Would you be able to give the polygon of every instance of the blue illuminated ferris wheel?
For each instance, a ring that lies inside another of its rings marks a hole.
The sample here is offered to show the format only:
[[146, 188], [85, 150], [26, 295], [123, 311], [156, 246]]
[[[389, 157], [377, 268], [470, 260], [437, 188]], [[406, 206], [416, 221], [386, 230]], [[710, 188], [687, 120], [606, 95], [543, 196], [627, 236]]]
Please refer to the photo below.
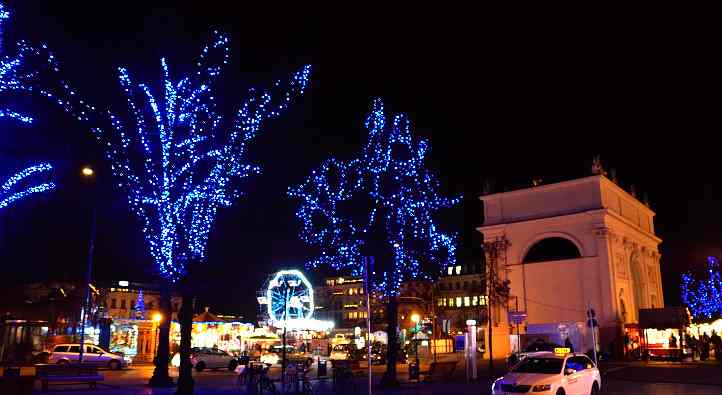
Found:
[[266, 294], [266, 300], [269, 318], [275, 322], [285, 322], [288, 320], [307, 320], [311, 318], [314, 310], [313, 291], [311, 284], [301, 272], [297, 270], [283, 270], [276, 273], [269, 282]]

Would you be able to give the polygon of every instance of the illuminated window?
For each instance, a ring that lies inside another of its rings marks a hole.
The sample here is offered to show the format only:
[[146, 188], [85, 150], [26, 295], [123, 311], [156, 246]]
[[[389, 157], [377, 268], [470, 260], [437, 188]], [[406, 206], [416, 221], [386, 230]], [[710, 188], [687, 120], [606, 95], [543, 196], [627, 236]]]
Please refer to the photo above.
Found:
[[464, 299], [464, 306], [470, 306], [470, 298], [469, 296], [465, 296]]
[[478, 304], [478, 296], [474, 296], [472, 300], [472, 304], [473, 306], [477, 306]]
[[443, 298], [439, 298], [437, 302], [438, 307], [439, 306], [442, 306], [443, 304], [443, 300], [444, 300]]
[[446, 306], [447, 304], [447, 302], [445, 298], [442, 298], [443, 306]]
[[454, 307], [454, 300], [453, 298], [449, 298], [448, 301], [448, 306], [453, 307]]
[[455, 267], [455, 271], [457, 275], [460, 275], [461, 273], [461, 266], [459, 265]]
[[363, 294], [364, 294], [364, 289], [362, 288], [358, 289], [361, 291], [358, 293]]
[[453, 273], [453, 267], [451, 266], [450, 265], [447, 269], [447, 273], [448, 275], [452, 275]]
[[456, 305], [457, 307], [461, 307], [462, 305], [462, 298], [460, 297], [456, 297]]
[[483, 305], [487, 305], [487, 297], [485, 296], [480, 296], [480, 304]]

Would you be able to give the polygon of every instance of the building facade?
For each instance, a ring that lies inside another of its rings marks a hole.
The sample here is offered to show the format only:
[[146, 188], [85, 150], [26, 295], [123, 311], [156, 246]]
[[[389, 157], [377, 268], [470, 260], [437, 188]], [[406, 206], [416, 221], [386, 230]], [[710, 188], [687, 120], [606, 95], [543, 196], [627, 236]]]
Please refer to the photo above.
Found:
[[[528, 317], [521, 327], [523, 333], [546, 338], [550, 341], [561, 343], [569, 336], [577, 350], [591, 349], [591, 333], [586, 313], [592, 307], [599, 330], [598, 343], [605, 350], [622, 337], [624, 331], [635, 328], [641, 308], [664, 307], [661, 284], [659, 245], [661, 241], [655, 234], [652, 210], [602, 174], [584, 178], [519, 190], [482, 196], [484, 207], [484, 223], [477, 230], [483, 234], [488, 264], [493, 264], [500, 281], [509, 281], [510, 293], [505, 306], [495, 307], [503, 325], [509, 310], [517, 310]], [[489, 254], [495, 246], [501, 246], [490, 261]]]

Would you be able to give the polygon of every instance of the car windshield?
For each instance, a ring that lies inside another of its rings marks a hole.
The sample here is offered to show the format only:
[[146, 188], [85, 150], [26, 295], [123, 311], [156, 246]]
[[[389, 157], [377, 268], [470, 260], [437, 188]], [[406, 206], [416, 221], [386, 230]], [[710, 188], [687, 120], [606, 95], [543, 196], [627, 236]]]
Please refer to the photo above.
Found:
[[527, 347], [525, 350], [527, 352], [551, 351], [552, 351], [556, 348], [562, 347], [561, 346], [551, 343], [535, 342]]
[[551, 374], [557, 374], [561, 372], [563, 360], [558, 358], [549, 358], [527, 357], [521, 361], [518, 365], [513, 368], [511, 372], [520, 373], [528, 373]]

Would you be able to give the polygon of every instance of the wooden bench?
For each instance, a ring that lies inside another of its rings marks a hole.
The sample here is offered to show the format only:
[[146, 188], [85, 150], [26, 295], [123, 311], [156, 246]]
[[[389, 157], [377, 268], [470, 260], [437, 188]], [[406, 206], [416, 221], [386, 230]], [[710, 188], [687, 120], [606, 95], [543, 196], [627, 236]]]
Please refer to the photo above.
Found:
[[453, 374], [456, 368], [458, 361], [444, 361], [442, 362], [433, 362], [431, 363], [428, 371], [419, 372], [420, 376], [422, 376], [424, 382], [431, 383], [434, 377], [443, 379], [444, 381], [448, 381]]
[[97, 366], [79, 365], [40, 364], [36, 366], [36, 377], [41, 383], [41, 387], [42, 391], [47, 391], [49, 384], [89, 384], [91, 389], [97, 389], [97, 382], [104, 380], [104, 376], [98, 374], [98, 370]]

